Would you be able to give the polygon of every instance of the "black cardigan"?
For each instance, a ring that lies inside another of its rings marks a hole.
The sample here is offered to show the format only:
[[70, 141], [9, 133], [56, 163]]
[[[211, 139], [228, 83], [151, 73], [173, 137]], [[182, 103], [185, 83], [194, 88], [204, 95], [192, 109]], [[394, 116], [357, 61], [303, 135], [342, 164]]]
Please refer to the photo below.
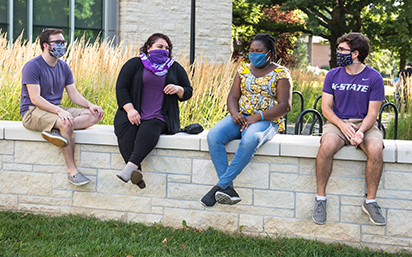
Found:
[[[119, 74], [116, 85], [116, 96], [118, 105], [118, 109], [115, 116], [114, 121], [115, 135], [121, 137], [127, 127], [132, 125], [128, 119], [127, 113], [123, 108], [124, 105], [128, 103], [132, 103], [135, 109], [141, 114], [141, 99], [143, 83], [143, 73], [144, 67], [139, 57], [135, 57], [126, 62], [123, 66]], [[165, 79], [165, 86], [169, 84], [174, 84], [183, 87], [184, 91], [182, 99], [178, 98], [177, 94], [169, 95], [164, 94], [164, 97], [161, 111], [167, 125], [167, 134], [175, 134], [180, 128], [179, 110], [178, 101], [184, 101], [190, 99], [192, 95], [192, 88], [186, 72], [182, 66], [175, 61], [169, 69]]]

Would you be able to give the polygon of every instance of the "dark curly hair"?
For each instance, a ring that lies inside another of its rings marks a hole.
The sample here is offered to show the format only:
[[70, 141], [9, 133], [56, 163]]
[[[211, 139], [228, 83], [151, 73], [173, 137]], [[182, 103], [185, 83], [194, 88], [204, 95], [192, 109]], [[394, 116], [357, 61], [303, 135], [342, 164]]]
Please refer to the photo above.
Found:
[[269, 54], [270, 56], [270, 60], [272, 61], [276, 61], [277, 57], [277, 53], [276, 42], [275, 38], [270, 34], [268, 33], [260, 33], [262, 34], [257, 34], [254, 38], [250, 43], [251, 44], [255, 41], [259, 41], [263, 43], [266, 48], [271, 51], [270, 52]]
[[161, 33], [156, 33], [152, 35], [151, 35], [140, 49], [140, 52], [143, 53], [148, 54], [147, 50], [155, 43], [155, 41], [159, 39], [160, 38], [164, 39], [168, 45], [169, 49], [169, 56], [171, 59], [172, 55], [172, 50], [173, 48], [172, 43], [168, 36], [165, 35]]

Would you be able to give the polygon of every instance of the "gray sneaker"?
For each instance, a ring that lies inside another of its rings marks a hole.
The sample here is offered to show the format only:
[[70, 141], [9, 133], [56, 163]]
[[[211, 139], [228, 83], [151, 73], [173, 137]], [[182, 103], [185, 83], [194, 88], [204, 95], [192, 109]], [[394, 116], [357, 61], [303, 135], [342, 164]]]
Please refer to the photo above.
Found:
[[41, 134], [44, 139], [55, 145], [60, 147], [68, 145], [67, 144], [67, 140], [63, 137], [61, 136], [57, 130], [52, 130], [52, 132], [43, 131]]
[[313, 216], [312, 218], [315, 223], [319, 225], [323, 225], [325, 224], [327, 220], [326, 205], [327, 200], [317, 200], [315, 197], [315, 204]]
[[384, 217], [381, 212], [381, 209], [377, 203], [375, 202], [367, 204], [365, 200], [362, 205], [362, 209], [365, 213], [369, 215], [370, 221], [374, 224], [379, 226], [383, 226], [386, 225], [386, 221]]
[[77, 186], [79, 186], [84, 185], [89, 183], [90, 181], [89, 179], [79, 172], [72, 176], [70, 175], [68, 175], [68, 178], [69, 182]]

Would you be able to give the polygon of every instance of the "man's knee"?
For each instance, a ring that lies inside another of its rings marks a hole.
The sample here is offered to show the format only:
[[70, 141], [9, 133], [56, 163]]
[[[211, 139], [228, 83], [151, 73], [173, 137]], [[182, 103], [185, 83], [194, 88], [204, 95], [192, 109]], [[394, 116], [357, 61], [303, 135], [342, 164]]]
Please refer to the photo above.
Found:
[[68, 122], [63, 122], [63, 120], [59, 118], [56, 122], [54, 128], [56, 128], [60, 131], [64, 133], [72, 133], [74, 129], [74, 125], [73, 125]]
[[366, 138], [364, 141], [364, 146], [362, 150], [363, 150], [368, 157], [368, 159], [373, 159], [377, 161], [383, 161], [383, 142], [379, 138], [369, 137], [371, 138]]
[[321, 144], [319, 150], [318, 155], [333, 155], [340, 149], [344, 146], [344, 141], [337, 134], [333, 133], [327, 133], [322, 136], [321, 140]]
[[82, 111], [79, 116], [83, 116], [83, 115], [87, 116], [87, 119], [90, 124], [91, 124], [90, 126], [94, 125], [101, 121], [102, 117], [101, 119], [98, 115], [94, 115], [89, 109], [86, 109]]

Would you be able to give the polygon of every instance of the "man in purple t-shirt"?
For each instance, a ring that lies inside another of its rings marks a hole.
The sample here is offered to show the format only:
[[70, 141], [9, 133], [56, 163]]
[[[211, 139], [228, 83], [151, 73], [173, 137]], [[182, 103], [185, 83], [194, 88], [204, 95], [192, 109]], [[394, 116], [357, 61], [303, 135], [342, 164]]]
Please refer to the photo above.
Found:
[[327, 222], [326, 207], [326, 187], [332, 171], [333, 157], [343, 146], [351, 144], [363, 150], [367, 156], [365, 173], [367, 188], [367, 194], [362, 206], [363, 211], [369, 215], [371, 222], [377, 225], [386, 225], [386, 221], [375, 199], [383, 167], [383, 139], [382, 134], [375, 124], [382, 101], [385, 99], [384, 84], [382, 77], [377, 71], [365, 65], [364, 61], [369, 52], [369, 39], [360, 33], [351, 32], [338, 38], [337, 59], [339, 67], [329, 71], [325, 78], [322, 96], [322, 111], [328, 122], [324, 128], [316, 161], [316, 173], [317, 189], [316, 202], [312, 219], [316, 224], [323, 225]]
[[[42, 54], [27, 62], [24, 66], [22, 72], [22, 82], [20, 112], [22, 116], [23, 126], [28, 129], [41, 132], [43, 138], [55, 145], [60, 146], [68, 168], [68, 181], [75, 185], [84, 185], [91, 181], [78, 171], [74, 159], [74, 150], [75, 144], [74, 139], [73, 130], [78, 129], [85, 129], [99, 122], [102, 118], [104, 113], [102, 109], [86, 100], [76, 89], [71, 69], [65, 62], [59, 59], [65, 54], [67, 41], [65, 41], [61, 29], [45, 29], [39, 37]], [[72, 102], [84, 108], [68, 108], [60, 105], [64, 88]]]

